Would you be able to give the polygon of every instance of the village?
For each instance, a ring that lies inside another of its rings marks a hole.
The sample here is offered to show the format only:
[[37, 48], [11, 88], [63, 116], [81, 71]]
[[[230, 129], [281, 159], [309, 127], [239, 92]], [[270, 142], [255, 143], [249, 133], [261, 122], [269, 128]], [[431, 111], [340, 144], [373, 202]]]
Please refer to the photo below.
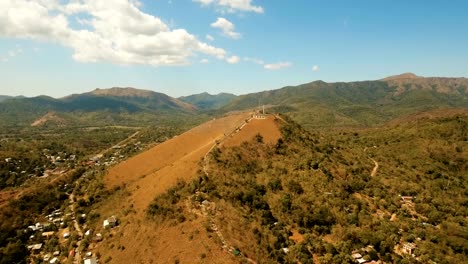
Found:
[[52, 264], [61, 263], [77, 263], [94, 264], [99, 263], [99, 255], [94, 251], [104, 239], [105, 235], [110, 234], [112, 228], [118, 226], [118, 219], [114, 216], [110, 216], [103, 221], [102, 227], [95, 230], [91, 229], [88, 225], [89, 216], [83, 212], [82, 208], [77, 209], [77, 202], [74, 197], [73, 186], [66, 184], [61, 186], [65, 193], [69, 192], [69, 198], [65, 204], [60, 208], [48, 213], [34, 219], [36, 223], [28, 226], [21, 231], [29, 236], [29, 243], [27, 247], [30, 252], [30, 263], [48, 263]]
[[[54, 264], [58, 263], [93, 264], [99, 263], [100, 255], [97, 250], [106, 237], [116, 232], [114, 228], [118, 227], [118, 218], [112, 215], [105, 218], [100, 226], [94, 229], [90, 228], [89, 224], [90, 220], [95, 220], [96, 215], [89, 215], [87, 205], [82, 198], [83, 194], [77, 191], [84, 180], [90, 180], [94, 172], [100, 168], [105, 168], [119, 162], [128, 156], [121, 153], [124, 152], [138, 151], [141, 147], [141, 143], [137, 142], [133, 144], [118, 146], [114, 146], [103, 153], [95, 155], [88, 159], [79, 163], [82, 167], [87, 168], [83, 175], [73, 183], [61, 185], [60, 189], [63, 194], [68, 196], [62, 206], [35, 218], [29, 221], [33, 223], [26, 226], [17, 232], [22, 232], [29, 237], [27, 247], [30, 253], [30, 263], [47, 263]], [[74, 156], [69, 157], [68, 161], [76, 161]], [[57, 157], [47, 157], [53, 160], [57, 163]], [[61, 173], [66, 173], [66, 171], [61, 171]], [[58, 160], [62, 160], [59, 156]]]

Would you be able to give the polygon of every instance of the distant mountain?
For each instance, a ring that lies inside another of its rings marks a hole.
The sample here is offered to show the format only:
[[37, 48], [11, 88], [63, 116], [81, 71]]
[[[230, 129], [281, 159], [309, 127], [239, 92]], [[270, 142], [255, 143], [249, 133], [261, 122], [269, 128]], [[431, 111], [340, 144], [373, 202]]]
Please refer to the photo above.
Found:
[[205, 93], [196, 94], [188, 96], [179, 97], [178, 99], [184, 102], [194, 105], [200, 109], [218, 109], [226, 105], [230, 102], [235, 98], [237, 97], [236, 95], [227, 93], [220, 93], [216, 95], [212, 95], [208, 93], [204, 92]]
[[[198, 109], [192, 105], [171, 97], [164, 94], [151, 91], [132, 88], [119, 88], [115, 87], [108, 89], [97, 89], [87, 93], [71, 95], [63, 98], [57, 99], [46, 96], [41, 96], [30, 98], [11, 98], [0, 103], [0, 120], [7, 124], [24, 125], [30, 125], [45, 115], [49, 119], [51, 118], [45, 114], [52, 112], [61, 114], [61, 124], [89, 123], [102, 122], [111, 124], [134, 123], [142, 122], [146, 120], [155, 120], [156, 117], [161, 118], [170, 118], [171, 115], [191, 115]], [[68, 118], [65, 122], [64, 118]]]
[[468, 79], [462, 78], [427, 78], [419, 77], [413, 74], [404, 74], [375, 81], [327, 83], [322, 81], [318, 81], [293, 87], [289, 86], [276, 90], [267, 91], [239, 96], [222, 109], [226, 111], [257, 108], [267, 104], [272, 110], [289, 112], [298, 122], [307, 127], [346, 126], [368, 126], [382, 123], [394, 118], [430, 109], [445, 108], [464, 108], [468, 107], [467, 93], [468, 89]]
[[7, 99], [11, 98], [11, 96], [0, 95], [0, 102], [1, 102]]
[[403, 74], [392, 76], [387, 77], [382, 80], [385, 81], [398, 80], [409, 79], [415, 79], [424, 78], [419, 76], [418, 76], [413, 73], [403, 73]]

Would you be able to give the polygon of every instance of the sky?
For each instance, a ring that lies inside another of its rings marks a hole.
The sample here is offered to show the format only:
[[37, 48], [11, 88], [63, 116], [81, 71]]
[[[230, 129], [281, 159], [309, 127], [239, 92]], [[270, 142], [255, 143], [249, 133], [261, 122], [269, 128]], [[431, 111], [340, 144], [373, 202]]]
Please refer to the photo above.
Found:
[[423, 76], [468, 77], [468, 0], [441, 1], [437, 0], [193, 0], [0, 0], [0, 95], [21, 95], [28, 96], [49, 95], [57, 98], [71, 94], [87, 92], [96, 88], [131, 87], [156, 91], [176, 97], [204, 92], [215, 94], [222, 92], [241, 94], [273, 89], [320, 80], [329, 82], [375, 80], [408, 71]]

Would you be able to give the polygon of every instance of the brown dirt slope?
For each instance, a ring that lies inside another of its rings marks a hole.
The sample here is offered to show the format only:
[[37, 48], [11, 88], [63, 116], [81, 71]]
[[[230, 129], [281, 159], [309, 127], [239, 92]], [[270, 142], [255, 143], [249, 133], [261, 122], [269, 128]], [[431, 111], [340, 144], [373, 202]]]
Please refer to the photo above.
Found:
[[138, 209], [145, 209], [156, 194], [161, 193], [174, 184], [178, 178], [186, 180], [194, 176], [199, 167], [198, 163], [215, 142], [223, 138], [224, 134], [228, 134], [249, 117], [249, 113], [238, 113], [207, 122], [181, 135], [171, 139], [121, 163], [110, 169], [108, 174], [105, 178], [105, 183], [106, 187], [111, 188], [121, 185], [127, 185], [129, 190], [132, 194], [135, 205]]
[[60, 117], [55, 113], [54, 112], [50, 112], [48, 113], [36, 120], [30, 125], [34, 127], [38, 126], [42, 126], [48, 123], [51, 123], [59, 125], [64, 125], [66, 122], [66, 120]]
[[238, 133], [233, 134], [230, 138], [226, 139], [225, 143], [223, 145], [226, 147], [231, 147], [236, 145], [240, 145], [242, 142], [247, 141], [259, 134], [263, 137], [263, 142], [268, 143], [275, 144], [280, 137], [281, 137], [281, 133], [275, 121], [275, 116], [267, 116], [267, 119], [251, 119], [248, 124], [243, 127]]
[[[101, 252], [103, 261], [112, 257], [112, 263], [128, 263], [129, 259], [133, 263], [194, 263], [238, 263], [239, 260], [223, 250], [213, 234], [206, 231], [206, 219], [187, 212], [187, 219], [184, 223], [175, 225], [159, 224], [145, 217], [145, 210], [156, 195], [161, 194], [176, 183], [177, 179], [189, 180], [197, 175], [197, 170], [201, 169], [200, 162], [204, 156], [218, 140], [226, 146], [234, 146], [252, 138], [258, 133], [262, 135], [266, 143], [275, 143], [281, 135], [273, 116], [263, 120], [251, 120], [235, 133], [230, 134], [241, 126], [245, 120], [251, 117], [249, 113], [239, 113], [219, 119], [210, 121], [113, 167], [105, 178], [105, 183], [108, 188], [125, 185], [123, 195], [115, 196], [102, 204], [99, 211], [101, 216], [100, 223], [106, 216], [117, 215], [121, 221], [121, 225], [115, 229], [112, 237], [106, 235], [105, 241], [92, 251]], [[124, 213], [132, 210], [134, 213]]]

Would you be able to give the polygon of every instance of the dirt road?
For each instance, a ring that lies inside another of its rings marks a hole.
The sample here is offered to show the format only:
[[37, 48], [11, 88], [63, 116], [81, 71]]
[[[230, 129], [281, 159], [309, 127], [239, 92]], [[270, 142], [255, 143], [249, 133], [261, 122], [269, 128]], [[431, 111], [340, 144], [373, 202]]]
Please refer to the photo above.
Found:
[[377, 174], [377, 173], [379, 166], [378, 162], [371, 158], [371, 159], [374, 163], [375, 165], [371, 173], [371, 177], [375, 177]]

